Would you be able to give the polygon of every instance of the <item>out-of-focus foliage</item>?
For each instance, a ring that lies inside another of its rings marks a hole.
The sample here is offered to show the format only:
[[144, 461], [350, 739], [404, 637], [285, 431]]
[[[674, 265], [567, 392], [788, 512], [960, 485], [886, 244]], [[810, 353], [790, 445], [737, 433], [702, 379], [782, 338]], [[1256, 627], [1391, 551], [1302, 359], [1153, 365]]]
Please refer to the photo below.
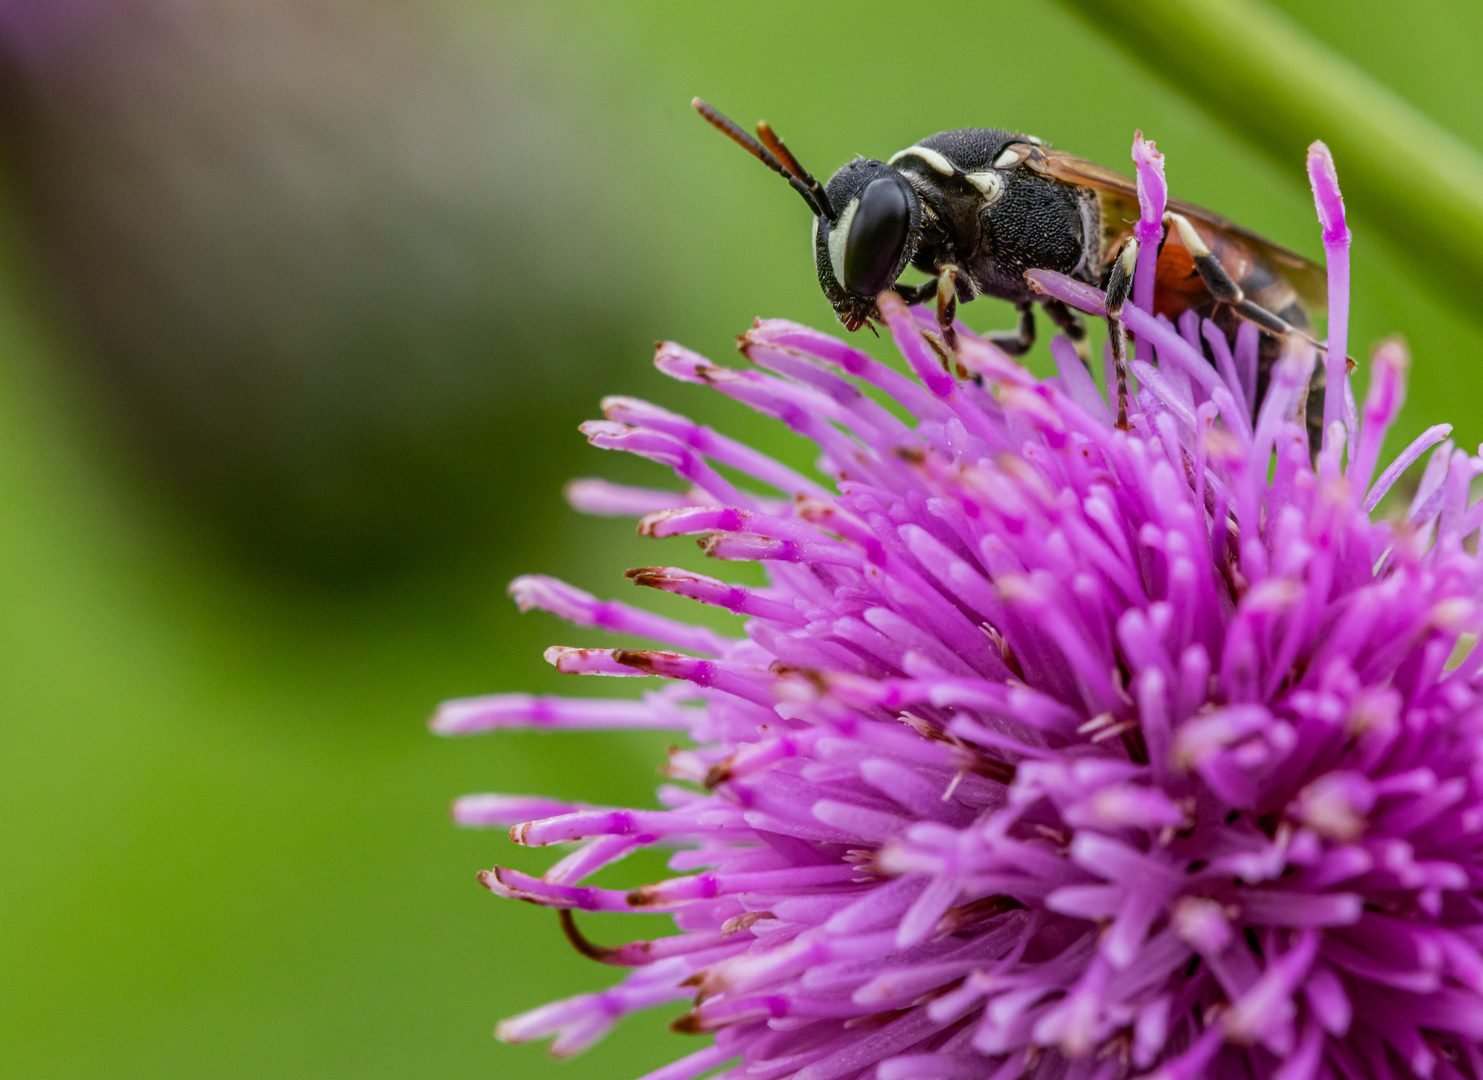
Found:
[[[92, 90], [82, 127], [56, 127], [53, 166], [143, 155], [107, 167], [120, 186], [59, 193], [33, 173], [19, 208], [145, 201], [131, 228], [96, 236], [54, 216], [4, 218], [0, 311], [0, 805], [6, 868], [0, 891], [0, 1075], [34, 1078], [627, 1077], [673, 1057], [660, 1021], [632, 1025], [575, 1064], [550, 1064], [540, 1047], [500, 1047], [488, 1037], [495, 1019], [605, 978], [566, 946], [549, 914], [484, 895], [472, 871], [514, 854], [500, 835], [456, 832], [445, 819], [450, 797], [483, 788], [622, 802], [647, 798], [661, 747], [634, 738], [513, 736], [449, 744], [426, 735], [420, 723], [437, 699], [482, 691], [556, 688], [539, 649], [598, 640], [509, 608], [501, 586], [518, 571], [554, 572], [605, 595], [624, 589], [623, 567], [698, 559], [690, 544], [638, 542], [626, 523], [580, 519], [560, 507], [558, 482], [575, 471], [655, 479], [637, 466], [584, 450], [572, 424], [608, 392], [648, 395], [796, 460], [800, 448], [772, 427], [653, 375], [646, 342], [671, 336], [726, 361], [734, 335], [757, 313], [828, 323], [807, 252], [808, 217], [796, 194], [697, 120], [686, 104], [698, 92], [744, 121], [767, 116], [811, 169], [825, 174], [855, 153], [888, 154], [932, 130], [981, 122], [1021, 128], [1096, 160], [1125, 167], [1133, 128], [1159, 140], [1175, 194], [1205, 203], [1308, 254], [1320, 253], [1300, 158], [1279, 168], [1227, 133], [1050, 0], [1002, 4], [709, 5], [571, 0], [521, 7], [484, 0], [449, 0], [439, 7], [287, 7], [326, 60], [316, 64], [262, 48], [263, 0], [158, 0], [170, 19], [212, 17], [222, 40], [187, 51], [178, 63], [210, 76], [184, 86], [167, 71], [123, 69], [114, 95]], [[1473, 322], [1436, 299], [1376, 237], [1356, 211], [1354, 355], [1399, 329], [1417, 354], [1403, 438], [1435, 419], [1453, 420], [1464, 443], [1483, 438], [1483, 344]], [[1470, 58], [1483, 46], [1462, 2], [1418, 0], [1399, 28], [1380, 0], [1293, 8], [1299, 20], [1468, 140], [1483, 138], [1436, 102], [1477, 98]], [[293, 535], [327, 553], [366, 530], [440, 542], [462, 528], [467, 558], [403, 564], [402, 575], [328, 592], [241, 568], [212, 538], [237, 519], [203, 493], [159, 501], [149, 488], [187, 492], [208, 467], [300, 500], [266, 533], [280, 563]], [[409, 56], [452, 37], [454, 58], [366, 117], [369, 134], [341, 149], [322, 128], [277, 135], [244, 88], [290, 69], [341, 86], [339, 98], [310, 82], [293, 101], [369, 101], [408, 78], [381, 53], [376, 72], [346, 71], [354, 49], [389, 26], [424, 27]], [[460, 230], [429, 209], [404, 168], [467, 207], [528, 178], [498, 154], [440, 142], [507, 123], [541, 167], [504, 226], [534, 253], [458, 266]], [[171, 200], [169, 138], [88, 142], [115, 106], [127, 117], [191, 118], [212, 192], [240, 189], [241, 217]], [[109, 337], [87, 297], [195, 318], [182, 342], [234, 327], [253, 342], [181, 389], [161, 360], [119, 373], [176, 331], [114, 312]], [[341, 447], [382, 445], [434, 468], [383, 484], [374, 454], [321, 457], [330, 435], [301, 429], [315, 415], [343, 420]], [[493, 117], [405, 119], [456, 86], [480, 86]], [[247, 380], [255, 358], [282, 380], [287, 422]], [[282, 299], [310, 336], [275, 338], [259, 317]], [[546, 284], [511, 308], [495, 285], [528, 272]], [[232, 296], [237, 280], [253, 303], [192, 314], [192, 295]], [[564, 343], [526, 364], [522, 336], [544, 325]], [[964, 312], [976, 326], [1009, 326], [1009, 309], [981, 301]], [[371, 163], [348, 191], [323, 172], [352, 159]], [[366, 13], [367, 26], [341, 32], [308, 11]], [[262, 262], [192, 249], [189, 236], [209, 247], [235, 240]], [[0, 21], [47, 8], [41, 0], [0, 0]], [[379, 131], [428, 148], [400, 157], [376, 145]], [[354, 344], [365, 307], [381, 352]], [[439, 303], [471, 325], [441, 337]], [[252, 454], [248, 419], [280, 442]], [[156, 286], [142, 279], [146, 264], [185, 276]], [[273, 206], [310, 216], [276, 233]], [[218, 457], [171, 464], [170, 484], [155, 484], [171, 454]], [[583, 926], [597, 940], [626, 930], [595, 919]], [[77, 0], [76, 19], [120, 6]], [[549, 116], [562, 138], [548, 146], [539, 128]], [[341, 268], [356, 285], [323, 293]], [[117, 422], [152, 415], [149, 431]]]

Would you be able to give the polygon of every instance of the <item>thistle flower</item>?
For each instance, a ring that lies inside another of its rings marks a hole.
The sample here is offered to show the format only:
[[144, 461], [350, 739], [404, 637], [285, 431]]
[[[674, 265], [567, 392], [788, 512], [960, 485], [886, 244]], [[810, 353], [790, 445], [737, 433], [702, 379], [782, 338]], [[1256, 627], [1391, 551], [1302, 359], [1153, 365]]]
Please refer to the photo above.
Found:
[[[679, 566], [632, 569], [631, 580], [745, 616], [745, 638], [731, 639], [533, 576], [511, 586], [517, 602], [592, 627], [654, 639], [666, 649], [551, 648], [546, 656], [563, 673], [672, 679], [636, 701], [499, 696], [446, 703], [432, 724], [449, 735], [509, 728], [655, 728], [688, 734], [651, 811], [482, 794], [456, 803], [459, 823], [505, 826], [523, 846], [577, 845], [540, 877], [498, 867], [479, 875], [492, 892], [558, 909], [575, 945], [597, 960], [634, 969], [619, 984], [505, 1020], [498, 1034], [515, 1041], [553, 1037], [556, 1054], [580, 1052], [632, 1011], [688, 999], [675, 1030], [715, 1037], [646, 1080], [687, 1080], [722, 1067], [724, 1077], [910, 1080], [1162, 1077], [1483, 1077], [1483, 713], [1478, 702], [1483, 652], [1462, 649], [1483, 627], [1483, 568], [1471, 548], [1483, 514], [1468, 492], [1483, 465], [1431, 428], [1375, 478], [1381, 442], [1402, 401], [1406, 355], [1395, 341], [1377, 351], [1362, 411], [1338, 393], [1316, 462], [1299, 417], [1316, 355], [1299, 344], [1281, 358], [1262, 402], [1254, 400], [1256, 354], [1187, 315], [1178, 328], [1134, 306], [1126, 311], [1141, 353], [1131, 432], [1114, 429], [1107, 402], [1064, 338], [1051, 345], [1059, 376], [1041, 381], [964, 328], [953, 371], [931, 340], [932, 318], [884, 294], [879, 311], [913, 378], [829, 336], [785, 321], [759, 321], [740, 341], [751, 368], [722, 368], [672, 343], [658, 349], [661, 372], [723, 392], [815, 441], [833, 490], [746, 446], [645, 402], [612, 397], [588, 439], [665, 464], [691, 486], [684, 494], [579, 481], [571, 500], [589, 513], [640, 514], [644, 536], [696, 535], [712, 559], [762, 561], [769, 584], [746, 589]], [[1345, 337], [1348, 235], [1332, 163], [1316, 143], [1309, 164], [1330, 253], [1333, 343]], [[603, 948], [582, 937], [573, 912], [672, 912], [676, 935]], [[672, 847], [672, 878], [624, 891], [582, 883], [638, 847]], [[1435, 446], [1413, 500], [1394, 521], [1370, 516], [1404, 470]], [[1031, 273], [1042, 290], [1094, 312], [1102, 294], [1057, 275]], [[1162, 162], [1139, 140], [1145, 218], [1157, 222]], [[889, 395], [912, 423], [860, 390]], [[756, 482], [735, 486], [715, 466]]]

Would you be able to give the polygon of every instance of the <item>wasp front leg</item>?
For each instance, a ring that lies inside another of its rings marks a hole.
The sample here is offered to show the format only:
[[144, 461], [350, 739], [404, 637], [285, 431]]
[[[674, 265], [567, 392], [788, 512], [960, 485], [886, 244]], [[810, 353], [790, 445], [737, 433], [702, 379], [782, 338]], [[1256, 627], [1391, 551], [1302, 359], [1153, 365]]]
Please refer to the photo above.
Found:
[[938, 279], [934, 278], [915, 285], [907, 285], [897, 284], [893, 287], [906, 305], [913, 306], [932, 300], [937, 294], [938, 286]]
[[947, 347], [952, 351], [956, 351], [957, 340], [953, 324], [956, 308], [956, 279], [959, 272], [955, 266], [950, 265], [943, 268], [939, 276], [915, 285], [895, 285], [895, 291], [909, 307], [922, 304], [935, 298], [937, 302], [937, 320], [940, 334]]
[[940, 270], [935, 283], [935, 291], [937, 303], [937, 323], [943, 342], [951, 352], [957, 353], [957, 337], [954, 325], [957, 302], [957, 279], [960, 273], [959, 268], [952, 264], [946, 264]]
[[1125, 242], [1111, 269], [1106, 289], [1106, 316], [1116, 381], [1118, 403], [1117, 416], [1117, 427], [1125, 431], [1130, 429], [1127, 412], [1128, 387], [1127, 333], [1122, 318], [1122, 312], [1131, 292], [1138, 251], [1138, 241], [1130, 237]]

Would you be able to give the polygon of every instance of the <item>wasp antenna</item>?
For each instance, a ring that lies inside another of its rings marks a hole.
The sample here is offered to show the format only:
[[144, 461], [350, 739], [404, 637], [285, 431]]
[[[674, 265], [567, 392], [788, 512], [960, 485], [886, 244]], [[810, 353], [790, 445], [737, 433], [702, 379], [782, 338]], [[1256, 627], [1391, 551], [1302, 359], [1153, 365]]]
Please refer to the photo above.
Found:
[[[697, 96], [691, 104], [704, 119], [788, 181], [806, 201], [815, 214], [823, 216], [832, 221], [835, 215], [832, 207], [820, 186], [814, 180], [812, 188], [798, 175], [786, 168], [769, 150], [736, 124]], [[785, 150], [788, 157], [796, 166], [796, 160]]]
[[758, 138], [792, 176], [800, 180], [813, 196], [812, 201], [818, 211], [831, 221], [835, 218], [833, 208], [826, 191], [816, 178], [803, 168], [795, 156], [765, 120], [759, 120], [756, 128]]

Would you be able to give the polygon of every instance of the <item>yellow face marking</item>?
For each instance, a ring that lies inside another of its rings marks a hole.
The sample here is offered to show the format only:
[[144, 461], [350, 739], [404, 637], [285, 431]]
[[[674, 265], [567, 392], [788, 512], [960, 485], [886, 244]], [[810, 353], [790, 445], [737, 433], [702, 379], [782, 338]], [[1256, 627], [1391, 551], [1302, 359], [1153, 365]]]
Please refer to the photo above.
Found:
[[846, 246], [851, 224], [859, 206], [859, 198], [851, 200], [832, 227], [828, 237], [828, 247], [831, 266], [836, 282], [843, 288], [845, 284], [844, 264]]

